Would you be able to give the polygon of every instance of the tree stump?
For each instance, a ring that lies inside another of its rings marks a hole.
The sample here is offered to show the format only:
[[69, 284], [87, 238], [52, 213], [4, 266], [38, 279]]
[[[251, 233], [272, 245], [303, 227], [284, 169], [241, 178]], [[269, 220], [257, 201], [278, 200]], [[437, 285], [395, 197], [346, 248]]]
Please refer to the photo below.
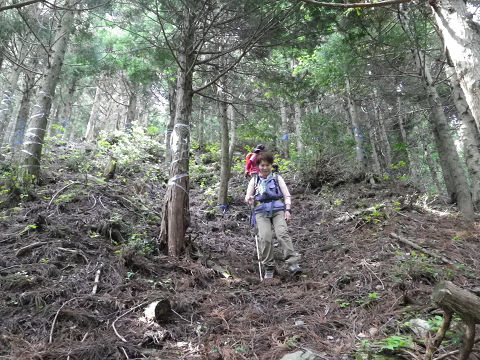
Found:
[[432, 301], [445, 312], [442, 324], [433, 341], [427, 347], [425, 360], [431, 360], [433, 355], [440, 345], [450, 324], [452, 316], [455, 312], [466, 323], [467, 329], [464, 340], [464, 346], [460, 354], [459, 360], [467, 360], [474, 344], [475, 330], [475, 324], [480, 323], [480, 297], [466, 290], [459, 288], [449, 281], [445, 281], [439, 283], [434, 289], [432, 293]]

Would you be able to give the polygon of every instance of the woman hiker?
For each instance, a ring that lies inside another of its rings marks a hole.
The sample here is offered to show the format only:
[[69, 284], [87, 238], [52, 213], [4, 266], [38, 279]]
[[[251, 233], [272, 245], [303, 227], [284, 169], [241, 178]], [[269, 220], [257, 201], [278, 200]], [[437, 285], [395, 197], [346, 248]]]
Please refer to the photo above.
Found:
[[288, 265], [288, 270], [294, 274], [302, 272], [298, 263], [300, 259], [300, 254], [295, 251], [287, 229], [287, 223], [291, 218], [291, 196], [284, 180], [280, 175], [272, 173], [273, 161], [273, 155], [268, 152], [261, 152], [257, 158], [257, 162], [259, 169], [259, 174], [253, 176], [249, 183], [245, 199], [246, 202], [254, 206], [254, 219], [259, 232], [259, 248], [260, 258], [265, 270], [264, 279], [270, 279], [274, 277], [275, 265], [272, 236], [272, 224], [277, 238], [277, 239], [283, 251], [284, 260]]

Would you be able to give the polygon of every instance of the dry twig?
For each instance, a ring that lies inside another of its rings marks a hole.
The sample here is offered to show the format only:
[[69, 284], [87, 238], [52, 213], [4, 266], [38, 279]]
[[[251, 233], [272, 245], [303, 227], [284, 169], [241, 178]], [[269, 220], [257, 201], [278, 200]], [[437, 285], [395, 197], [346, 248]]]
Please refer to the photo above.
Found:
[[55, 198], [64, 190], [68, 187], [74, 184], [80, 184], [79, 182], [73, 181], [75, 182], [71, 182], [63, 187], [54, 194], [51, 199], [47, 207], [47, 208], [50, 207], [50, 206]]
[[115, 326], [115, 323], [122, 318], [131, 312], [138, 308], [148, 303], [146, 302], [144, 302], [130, 309], [123, 314], [118, 317], [114, 320], [112, 324], [112, 328], [113, 328], [115, 333], [123, 342], [127, 342], [127, 340], [119, 334]]
[[48, 242], [37, 242], [28, 245], [21, 248], [16, 252], [16, 256], [18, 257], [22, 255], [32, 249], [40, 247], [44, 245], [48, 244]]

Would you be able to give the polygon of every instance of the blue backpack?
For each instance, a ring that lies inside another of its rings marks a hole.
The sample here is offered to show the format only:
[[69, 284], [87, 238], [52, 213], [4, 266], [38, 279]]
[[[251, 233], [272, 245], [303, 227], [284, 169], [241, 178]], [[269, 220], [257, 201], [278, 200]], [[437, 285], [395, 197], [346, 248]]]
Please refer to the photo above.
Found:
[[255, 193], [254, 197], [255, 201], [255, 214], [262, 212], [265, 217], [272, 217], [273, 211], [280, 210], [284, 210], [285, 206], [283, 200], [283, 194], [280, 189], [278, 183], [278, 174], [269, 175], [267, 179], [262, 179], [257, 173], [255, 180]]

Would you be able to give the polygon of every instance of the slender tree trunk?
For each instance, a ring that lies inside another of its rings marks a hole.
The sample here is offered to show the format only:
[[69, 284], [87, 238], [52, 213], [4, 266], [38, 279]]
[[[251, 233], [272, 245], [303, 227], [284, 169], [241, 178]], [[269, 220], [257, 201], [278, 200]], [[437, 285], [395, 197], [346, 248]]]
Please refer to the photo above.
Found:
[[29, 114], [30, 114], [31, 103], [31, 99], [33, 94], [33, 89], [35, 82], [35, 75], [26, 73], [25, 75], [23, 88], [22, 89], [22, 96], [14, 130], [13, 135], [11, 140], [12, 150], [15, 154], [21, 149], [23, 143], [25, 131]]
[[128, 105], [126, 118], [125, 129], [127, 132], [131, 131], [137, 112], [137, 95], [138, 87], [136, 84], [132, 84], [130, 88], [129, 101]]
[[376, 88], [374, 88], [374, 101], [375, 117], [377, 121], [379, 128], [379, 134], [381, 138], [382, 148], [384, 154], [385, 167], [387, 170], [391, 168], [392, 162], [392, 157], [390, 144], [387, 133], [385, 124], [381, 110], [380, 100], [378, 96], [378, 92]]
[[220, 182], [217, 203], [223, 206], [227, 206], [228, 184], [230, 173], [229, 150], [228, 106], [227, 108], [226, 97], [224, 90], [226, 84], [225, 77], [223, 77], [220, 85], [217, 90], [217, 95], [220, 100], [218, 104], [220, 125], [221, 145], [221, 163]]
[[[374, 127], [368, 119], [367, 119], [366, 123], [368, 127], [368, 129], [370, 144], [372, 150], [373, 165], [373, 169], [375, 174], [381, 174], [382, 172], [381, 167], [376, 148], [376, 136]], [[367, 116], [368, 118], [368, 113]]]
[[73, 121], [72, 117], [73, 107], [76, 101], [76, 99], [74, 95], [76, 90], [77, 80], [76, 76], [72, 81], [67, 93], [65, 103], [63, 108], [63, 112], [60, 115], [60, 123], [63, 129], [63, 133], [64, 133], [63, 137], [65, 140], [68, 130], [73, 126], [72, 121]]
[[175, 123], [171, 139], [172, 161], [170, 169], [170, 179], [165, 197], [164, 210], [162, 215], [161, 240], [168, 242], [168, 254], [175, 257], [179, 257], [185, 246], [185, 232], [189, 225], [189, 162], [190, 140], [190, 121], [192, 109], [192, 100], [193, 96], [192, 81], [195, 55], [192, 51], [195, 31], [194, 16], [188, 7], [183, 10], [183, 22], [181, 26], [181, 31], [179, 49], [177, 56], [179, 66], [177, 75]]
[[300, 103], [296, 102], [295, 101], [294, 108], [294, 117], [296, 133], [297, 151], [298, 154], [301, 155], [304, 153], [304, 148], [302, 138], [302, 108]]
[[409, 172], [411, 177], [413, 181], [417, 181], [417, 174], [416, 169], [418, 164], [415, 163], [411, 153], [410, 145], [405, 127], [405, 112], [402, 106], [401, 97], [397, 95], [397, 103], [398, 119], [401, 137], [402, 141], [405, 145], [406, 152]]
[[472, 200], [474, 204], [479, 205], [480, 197], [480, 139], [479, 132], [476, 126], [475, 120], [472, 115], [461, 88], [456, 74], [453, 67], [446, 65], [445, 70], [451, 84], [453, 92], [453, 99], [459, 115], [461, 126], [461, 136], [464, 147], [466, 162], [470, 176], [472, 192]]
[[290, 156], [289, 151], [290, 153], [290, 147], [289, 138], [290, 136], [288, 128], [288, 119], [286, 102], [284, 98], [280, 98], [280, 109], [282, 125], [281, 126], [282, 131], [281, 132], [282, 135], [281, 140], [281, 144], [282, 156], [287, 160]]
[[101, 94], [101, 90], [99, 86], [96, 87], [95, 95], [90, 113], [89, 119], [85, 135], [85, 140], [88, 142], [93, 142], [98, 135], [99, 129], [100, 108]]
[[436, 23], [442, 35], [445, 46], [454, 65], [459, 82], [478, 128], [480, 129], [480, 25], [474, 21], [467, 8], [467, 3], [462, 0], [438, 0], [430, 3], [432, 7], [435, 17]]
[[[73, 28], [73, 23], [74, 13], [71, 11], [64, 11], [58, 24], [54, 38], [55, 39], [49, 56], [49, 60], [40, 87], [36, 104], [34, 108], [29, 127], [25, 135], [26, 140], [23, 149], [25, 156], [23, 161], [24, 173], [38, 178], [40, 171], [41, 154], [46, 131], [47, 121], [51, 108], [53, 98], [55, 94], [55, 90], [60, 74], [70, 34]], [[70, 7], [74, 6], [74, 0], [67, 1], [66, 6]]]
[[176, 99], [176, 91], [175, 84], [171, 81], [169, 81], [168, 84], [169, 114], [168, 121], [166, 125], [165, 140], [165, 164], [170, 165], [172, 159], [171, 146], [170, 142], [171, 140], [171, 135], [173, 131], [175, 120], [175, 115], [176, 111], [175, 107]]
[[229, 163], [230, 173], [233, 161], [233, 156], [236, 144], [237, 133], [236, 128], [236, 116], [234, 107], [230, 104], [228, 105], [227, 114], [229, 119], [230, 127], [230, 134], [229, 155]]
[[17, 85], [21, 69], [18, 67], [13, 69], [7, 81], [7, 85], [3, 91], [2, 98], [0, 104], [0, 144], [1, 146], [6, 139], [5, 135], [12, 114], [14, 101], [14, 94], [17, 88]]
[[356, 146], [356, 160], [358, 168], [360, 174], [365, 174], [367, 167], [367, 159], [366, 152], [364, 148], [364, 138], [361, 133], [361, 129], [360, 120], [358, 112], [358, 105], [356, 101], [352, 98], [349, 79], [346, 77], [347, 98], [349, 114], [353, 129], [353, 133]]

